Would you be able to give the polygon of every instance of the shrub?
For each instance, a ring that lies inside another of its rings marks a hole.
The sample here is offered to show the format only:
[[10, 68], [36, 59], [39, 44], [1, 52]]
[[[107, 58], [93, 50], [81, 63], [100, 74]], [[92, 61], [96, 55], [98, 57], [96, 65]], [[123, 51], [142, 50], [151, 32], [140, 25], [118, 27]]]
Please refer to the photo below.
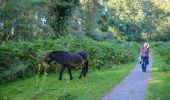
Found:
[[[170, 71], [170, 62], [169, 63], [170, 57], [170, 50], [169, 52], [170, 48], [170, 42], [163, 42], [159, 41], [161, 42], [152, 43], [154, 48], [157, 54], [158, 53], [160, 55], [163, 60], [164, 61], [165, 61], [167, 65], [165, 66], [160, 67], [160, 70], [165, 71]], [[169, 66], [167, 66], [168, 64]]]
[[[55, 40], [51, 39], [43, 40], [38, 40], [30, 42], [29, 41], [25, 42], [24, 41], [16, 42], [10, 42], [3, 44], [0, 45], [0, 51], [1, 49], [0, 56], [0, 73], [1, 71], [0, 78], [0, 83], [4, 82], [17, 79], [19, 77], [21, 77], [36, 73], [38, 69], [38, 65], [42, 62], [43, 57], [46, 53], [54, 50], [58, 50], [77, 51], [81, 51], [83, 50], [88, 52], [90, 56], [90, 65], [89, 63], [90, 68], [94, 69], [98, 68], [96, 69], [106, 68], [107, 66], [111, 66], [115, 64], [119, 64], [126, 63], [134, 61], [136, 57], [138, 54], [139, 49], [139, 45], [137, 43], [133, 42], [129, 42], [127, 43], [116, 40], [95, 41], [95, 40], [87, 38], [88, 37], [79, 37], [68, 35]], [[48, 68], [50, 69], [54, 69], [56, 68], [51, 68], [55, 65], [51, 65], [53, 66]]]

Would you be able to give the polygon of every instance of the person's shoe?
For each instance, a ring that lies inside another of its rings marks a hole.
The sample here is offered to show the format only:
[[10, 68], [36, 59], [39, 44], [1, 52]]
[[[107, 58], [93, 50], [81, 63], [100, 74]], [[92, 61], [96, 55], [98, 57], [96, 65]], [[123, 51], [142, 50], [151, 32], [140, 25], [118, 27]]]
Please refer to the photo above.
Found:
[[141, 60], [140, 63], [141, 65]]

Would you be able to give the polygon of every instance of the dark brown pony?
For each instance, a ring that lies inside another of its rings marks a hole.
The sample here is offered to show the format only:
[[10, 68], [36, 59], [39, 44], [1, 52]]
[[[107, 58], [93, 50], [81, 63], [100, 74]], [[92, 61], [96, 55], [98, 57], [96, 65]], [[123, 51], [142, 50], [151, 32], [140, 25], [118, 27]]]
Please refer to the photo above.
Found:
[[80, 78], [83, 76], [81, 75], [86, 76], [87, 72], [88, 72], [88, 68], [89, 56], [87, 52], [83, 51], [79, 52], [75, 52], [61, 51], [53, 51], [47, 54], [46, 55], [44, 59], [44, 62], [49, 64], [50, 62], [54, 61], [60, 63], [62, 66], [59, 77], [59, 80], [62, 80], [62, 74], [65, 68], [67, 68], [69, 73], [70, 79], [71, 81], [73, 78], [71, 72], [71, 67], [77, 67], [81, 65], [83, 65], [83, 67], [81, 73], [79, 77]]

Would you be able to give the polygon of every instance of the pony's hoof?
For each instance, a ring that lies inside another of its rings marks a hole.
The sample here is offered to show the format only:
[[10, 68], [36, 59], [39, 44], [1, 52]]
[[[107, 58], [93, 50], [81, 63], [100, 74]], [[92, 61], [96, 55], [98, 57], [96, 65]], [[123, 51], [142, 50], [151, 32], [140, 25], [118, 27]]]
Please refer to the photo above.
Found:
[[62, 78], [59, 78], [59, 80], [62, 80]]
[[70, 78], [70, 80], [73, 80], [73, 78]]
[[78, 77], [81, 78], [81, 76]]
[[84, 78], [86, 75], [83, 75]]

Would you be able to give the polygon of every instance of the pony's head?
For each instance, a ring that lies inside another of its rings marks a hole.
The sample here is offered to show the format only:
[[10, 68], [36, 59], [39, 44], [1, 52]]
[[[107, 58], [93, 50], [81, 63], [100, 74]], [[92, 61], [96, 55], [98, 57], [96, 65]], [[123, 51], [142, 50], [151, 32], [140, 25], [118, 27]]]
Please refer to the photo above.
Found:
[[53, 60], [53, 56], [52, 56], [51, 52], [46, 54], [45, 55], [43, 62], [48, 63], [49, 63]]

